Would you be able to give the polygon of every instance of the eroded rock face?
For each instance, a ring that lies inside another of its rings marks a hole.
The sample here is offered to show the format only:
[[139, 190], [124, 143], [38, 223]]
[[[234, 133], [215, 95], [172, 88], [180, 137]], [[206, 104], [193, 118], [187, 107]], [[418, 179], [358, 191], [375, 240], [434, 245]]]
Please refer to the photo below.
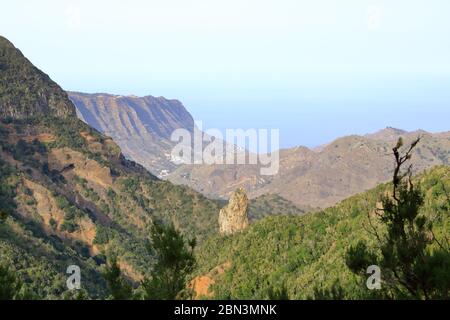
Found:
[[249, 201], [246, 193], [243, 188], [238, 188], [232, 195], [227, 206], [220, 210], [219, 217], [219, 226], [221, 234], [231, 234], [243, 230], [248, 227], [249, 223], [248, 217]]
[[75, 105], [79, 118], [106, 135], [111, 137], [117, 142], [125, 156], [139, 163], [158, 176], [163, 177], [177, 167], [171, 160], [170, 154], [175, 143], [170, 139], [173, 132], [177, 129], [183, 128], [193, 133], [195, 125], [192, 117], [180, 101], [161, 97], [147, 96], [143, 97], [114, 95], [110, 94], [90, 94], [75, 92], [69, 92], [69, 96]]

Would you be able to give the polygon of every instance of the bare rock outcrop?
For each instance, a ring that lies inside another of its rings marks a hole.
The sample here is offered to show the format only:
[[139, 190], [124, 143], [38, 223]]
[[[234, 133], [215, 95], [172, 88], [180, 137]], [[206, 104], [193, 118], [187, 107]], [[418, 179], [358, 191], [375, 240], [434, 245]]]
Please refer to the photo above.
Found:
[[232, 234], [236, 232], [241, 231], [247, 228], [249, 224], [248, 216], [249, 206], [249, 201], [246, 193], [243, 188], [238, 188], [232, 195], [227, 206], [220, 210], [219, 217], [219, 225], [221, 234]]

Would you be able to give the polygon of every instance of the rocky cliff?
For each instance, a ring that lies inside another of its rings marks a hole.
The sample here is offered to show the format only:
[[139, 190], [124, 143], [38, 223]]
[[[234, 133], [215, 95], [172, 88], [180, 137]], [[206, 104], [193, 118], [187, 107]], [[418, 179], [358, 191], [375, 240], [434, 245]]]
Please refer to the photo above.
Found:
[[124, 154], [129, 158], [141, 164], [153, 173], [176, 184], [189, 186], [210, 197], [225, 199], [238, 187], [243, 187], [251, 199], [268, 194], [278, 195], [301, 208], [330, 206], [354, 194], [371, 188], [390, 179], [392, 166], [389, 153], [397, 138], [401, 136], [410, 141], [420, 135], [424, 137], [416, 150], [412, 160], [418, 173], [435, 165], [450, 164], [450, 144], [449, 133], [429, 133], [421, 130], [410, 132], [389, 127], [372, 134], [361, 136], [354, 135], [339, 138], [318, 148], [312, 149], [302, 147], [280, 150], [280, 172], [274, 176], [261, 176], [259, 165], [180, 165], [172, 162], [170, 155], [173, 145], [169, 139], [169, 133], [178, 128], [192, 129], [194, 125], [191, 116], [179, 101], [152, 97], [116, 96], [118, 95], [68, 93], [78, 110], [79, 116], [92, 126], [112, 137], [120, 146]]
[[170, 160], [170, 153], [173, 145], [169, 138], [175, 129], [182, 128], [194, 131], [194, 121], [192, 117], [180, 101], [167, 99], [162, 97], [147, 96], [143, 97], [131, 96], [123, 96], [107, 94], [90, 94], [74, 92], [69, 92], [69, 96], [77, 108], [78, 116], [84, 121], [101, 132], [113, 138], [119, 145], [126, 156], [140, 163], [153, 173], [162, 177], [167, 172], [172, 170], [175, 166]]
[[194, 129], [194, 122], [192, 117], [179, 100], [171, 99], [167, 99], [163, 97], [143, 96], [145, 97], [115, 95], [109, 94], [90, 94], [75, 92], [68, 92], [70, 98], [74, 103], [78, 111], [81, 118], [98, 130], [111, 135], [116, 131], [122, 135], [127, 133], [134, 137], [143, 137], [148, 134], [154, 139], [159, 138], [163, 138], [169, 140], [172, 133], [175, 129], [181, 128], [185, 128], [191, 131]]
[[220, 210], [219, 217], [219, 226], [221, 234], [232, 234], [247, 228], [249, 224], [248, 216], [249, 202], [246, 192], [243, 188], [239, 188], [232, 194], [227, 206]]

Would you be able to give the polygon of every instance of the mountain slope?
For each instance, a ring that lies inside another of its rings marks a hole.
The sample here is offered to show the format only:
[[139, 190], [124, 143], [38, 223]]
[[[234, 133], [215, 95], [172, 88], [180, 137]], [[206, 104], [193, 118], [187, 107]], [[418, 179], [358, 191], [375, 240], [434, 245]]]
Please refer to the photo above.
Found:
[[[431, 134], [421, 130], [410, 132], [389, 127], [369, 135], [343, 137], [313, 150], [303, 147], [280, 150], [280, 172], [274, 176], [261, 176], [259, 165], [236, 165], [176, 164], [171, 161], [170, 153], [174, 144], [168, 140], [168, 134], [177, 128], [193, 129], [193, 119], [178, 101], [149, 97], [126, 97], [103, 94], [92, 95], [77, 93], [70, 93], [70, 97], [77, 107], [79, 114], [85, 121], [113, 138], [121, 147], [129, 158], [141, 164], [159, 176], [179, 185], [186, 185], [210, 197], [225, 199], [237, 188], [244, 187], [252, 199], [267, 194], [278, 195], [300, 207], [327, 207], [362, 190], [367, 190], [390, 178], [390, 150], [396, 139], [403, 136], [408, 142], [419, 135], [423, 136], [423, 142], [416, 151], [415, 166], [418, 172], [436, 165], [450, 163], [450, 136], [449, 132]], [[157, 113], [166, 114], [166, 116], [152, 116]]]
[[44, 113], [50, 113], [57, 117], [65, 117], [75, 115], [75, 108], [70, 102], [66, 93], [62, 90], [44, 73], [35, 67], [5, 38], [0, 36], [0, 118], [11, 117], [17, 119]]
[[[300, 217], [269, 217], [257, 222], [241, 233], [231, 236], [217, 236], [210, 239], [201, 246], [197, 256], [199, 263], [196, 280], [200, 279], [205, 283], [214, 284], [209, 288], [201, 288], [203, 293], [208, 293], [209, 297], [228, 299], [267, 299], [269, 287], [273, 286], [280, 288], [285, 283], [291, 299], [304, 299], [312, 296], [315, 288], [331, 287], [337, 279], [350, 295], [354, 293], [366, 290], [365, 285], [360, 283], [345, 265], [345, 253], [348, 247], [355, 244], [362, 238], [373, 244], [377, 240], [368, 233], [368, 215], [373, 214], [379, 200], [392, 186], [387, 184], [344, 200], [336, 206]], [[450, 190], [450, 166], [440, 166], [431, 169], [415, 178], [416, 186], [420, 181], [420, 186], [426, 196], [422, 213], [433, 221], [435, 236], [443, 243], [450, 232], [450, 202], [448, 190]], [[212, 272], [222, 266], [221, 272]]]
[[374, 136], [351, 136], [340, 138], [315, 151], [303, 147], [281, 150], [280, 155], [280, 169], [278, 174], [274, 176], [261, 176], [258, 165], [185, 165], [176, 169], [168, 178], [171, 182], [187, 185], [209, 196], [225, 197], [236, 188], [242, 186], [248, 190], [249, 196], [253, 198], [266, 194], [277, 194], [299, 206], [326, 207], [357, 193], [371, 188], [390, 179], [391, 175], [391, 149], [400, 134], [408, 143], [419, 135], [423, 138], [414, 155], [413, 162], [416, 174], [435, 165], [450, 164], [450, 139], [448, 133], [439, 133], [433, 134], [422, 131], [407, 133], [403, 131], [396, 130], [393, 136], [390, 129], [387, 134], [380, 132]]
[[[20, 60], [2, 59], [0, 75], [1, 91], [9, 93], [0, 105], [0, 214], [8, 218], [0, 224], [0, 258], [2, 263], [9, 263], [26, 284], [27, 290], [41, 298], [61, 298], [70, 295], [65, 285], [67, 267], [72, 264], [80, 265], [83, 275], [83, 287], [87, 297], [105, 298], [107, 294], [105, 282], [99, 274], [107, 257], [116, 256], [126, 276], [135, 284], [150, 271], [154, 260], [146, 248], [149, 243], [149, 229], [154, 220], [172, 221], [180, 231], [189, 237], [196, 236], [200, 242], [218, 230], [217, 220], [219, 209], [217, 203], [186, 187], [174, 185], [166, 181], [161, 181], [139, 165], [126, 159], [112, 139], [101, 134], [77, 118], [74, 105], [70, 102], [62, 89], [28, 61], [7, 40], [0, 41], [0, 51]], [[11, 75], [8, 70], [14, 70], [16, 74], [15, 82], [9, 83]]]
[[317, 211], [318, 209], [311, 207], [301, 207], [297, 206], [291, 202], [278, 195], [272, 194], [264, 194], [264, 195], [251, 199], [249, 205], [249, 218], [251, 222], [257, 221], [269, 216], [300, 216], [313, 211]]

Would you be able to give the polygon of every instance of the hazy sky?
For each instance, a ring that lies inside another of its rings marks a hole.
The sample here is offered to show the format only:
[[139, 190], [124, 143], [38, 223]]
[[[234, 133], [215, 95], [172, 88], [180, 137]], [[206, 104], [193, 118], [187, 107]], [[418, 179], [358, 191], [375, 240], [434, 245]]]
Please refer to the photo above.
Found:
[[370, 132], [386, 126], [393, 126], [410, 130], [420, 128], [431, 131], [450, 130], [450, 0], [309, 0], [225, 0], [75, 1], [54, 0], [26, 1], [17, 0], [2, 3], [0, 9], [0, 34], [7, 37], [36, 65], [47, 73], [65, 89], [89, 92], [164, 96], [181, 100], [191, 113], [208, 128], [279, 128], [283, 146], [303, 145], [315, 146], [345, 134]]

